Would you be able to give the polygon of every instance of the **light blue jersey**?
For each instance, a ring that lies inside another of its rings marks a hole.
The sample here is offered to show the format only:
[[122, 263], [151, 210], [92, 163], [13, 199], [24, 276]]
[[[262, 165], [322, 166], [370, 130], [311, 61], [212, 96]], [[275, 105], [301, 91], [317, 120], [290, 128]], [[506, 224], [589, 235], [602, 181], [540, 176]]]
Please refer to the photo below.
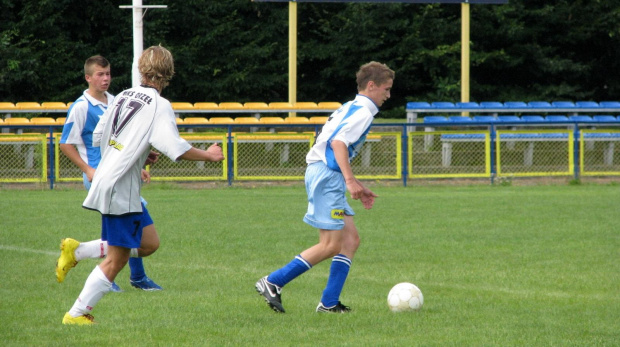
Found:
[[99, 122], [101, 116], [112, 102], [114, 97], [110, 93], [106, 92], [107, 100], [107, 104], [96, 99], [85, 91], [83, 95], [74, 102], [69, 108], [63, 130], [60, 142], [62, 144], [71, 144], [75, 145], [79, 154], [83, 161], [93, 168], [97, 168], [101, 157], [100, 148], [92, 146], [92, 135], [95, 128]]

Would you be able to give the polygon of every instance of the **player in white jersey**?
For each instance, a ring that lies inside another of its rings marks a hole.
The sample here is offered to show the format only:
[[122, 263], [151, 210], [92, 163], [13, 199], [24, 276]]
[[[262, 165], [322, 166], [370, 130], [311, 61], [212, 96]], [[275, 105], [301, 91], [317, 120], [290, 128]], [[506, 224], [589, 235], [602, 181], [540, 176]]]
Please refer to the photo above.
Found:
[[[108, 92], [111, 82], [111, 67], [109, 61], [100, 55], [96, 55], [88, 58], [85, 62], [84, 67], [85, 80], [88, 84], [88, 88], [71, 106], [68, 112], [60, 142], [60, 149], [83, 173], [83, 182], [86, 189], [90, 188], [93, 176], [101, 158], [100, 148], [92, 146], [92, 138], [93, 132], [105, 110], [112, 104], [114, 96]], [[57, 281], [62, 283], [70, 269], [74, 267], [80, 261], [87, 258], [102, 258], [106, 256], [108, 246], [106, 240], [99, 239], [86, 242], [80, 242], [71, 238], [66, 238], [61, 241], [61, 254], [56, 264], [56, 271]], [[129, 264], [130, 270], [130, 284], [134, 287], [149, 291], [163, 289], [146, 275], [142, 258], [130, 258]], [[123, 290], [113, 282], [112, 291], [119, 292]], [[142, 174], [145, 181], [150, 180], [150, 175], [144, 170]]]
[[325, 259], [333, 258], [326, 287], [316, 310], [317, 312], [340, 313], [350, 312], [350, 308], [342, 304], [339, 299], [354, 256], [359, 246], [359, 235], [353, 221], [354, 211], [349, 205], [345, 194], [347, 189], [353, 199], [360, 199], [365, 209], [372, 208], [376, 195], [355, 178], [349, 162], [356, 156], [364, 142], [372, 122], [380, 107], [389, 97], [395, 75], [385, 64], [371, 62], [361, 66], [356, 75], [358, 94], [354, 100], [346, 103], [329, 117], [306, 157], [307, 165], [305, 182], [308, 198], [308, 208], [303, 220], [308, 224], [319, 229], [319, 243], [303, 251], [285, 266], [260, 279], [255, 285], [256, 290], [264, 297], [270, 307], [277, 312], [285, 312], [281, 299], [281, 289], [285, 285]]
[[141, 181], [141, 169], [151, 153], [151, 146], [175, 161], [182, 159], [196, 161], [220, 161], [224, 159], [221, 148], [215, 143], [205, 151], [193, 147], [186, 141], [180, 137], [176, 125], [174, 112], [169, 101], [160, 96], [161, 91], [167, 86], [174, 73], [173, 57], [168, 50], [160, 46], [151, 46], [143, 52], [138, 62], [142, 85], [123, 91], [117, 95], [112, 105], [105, 113], [94, 131], [93, 144], [101, 146], [102, 158], [93, 178], [92, 186], [83, 204], [85, 208], [99, 211], [102, 215], [102, 238], [108, 240], [108, 257], [94, 269], [87, 279], [83, 289], [73, 306], [63, 317], [63, 324], [89, 325], [94, 324], [94, 318], [90, 314], [96, 304], [109, 290], [112, 283], [117, 275], [127, 263], [135, 249], [138, 256], [149, 256], [140, 245], [147, 243], [159, 244], [159, 238], [152, 224], [142, 227], [152, 222], [140, 198]]

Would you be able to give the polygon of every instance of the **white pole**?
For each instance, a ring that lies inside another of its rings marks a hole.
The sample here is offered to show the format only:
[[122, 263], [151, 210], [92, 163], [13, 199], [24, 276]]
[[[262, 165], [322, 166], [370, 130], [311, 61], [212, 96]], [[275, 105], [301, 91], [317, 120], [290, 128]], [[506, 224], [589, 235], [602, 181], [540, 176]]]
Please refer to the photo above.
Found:
[[140, 85], [140, 74], [138, 68], [138, 62], [139, 58], [142, 53], [143, 49], [143, 31], [142, 8], [142, 0], [133, 0], [132, 4], [133, 10], [133, 42], [134, 54], [132, 68], [132, 87], [136, 87]]

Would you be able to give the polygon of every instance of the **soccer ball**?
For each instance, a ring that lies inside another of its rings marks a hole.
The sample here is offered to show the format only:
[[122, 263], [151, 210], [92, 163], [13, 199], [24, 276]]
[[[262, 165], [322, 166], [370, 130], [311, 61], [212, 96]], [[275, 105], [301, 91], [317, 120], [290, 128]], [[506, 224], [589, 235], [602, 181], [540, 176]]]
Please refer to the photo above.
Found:
[[391, 289], [386, 300], [391, 311], [395, 312], [412, 311], [417, 311], [423, 306], [423, 295], [420, 289], [415, 284], [404, 282], [396, 285]]

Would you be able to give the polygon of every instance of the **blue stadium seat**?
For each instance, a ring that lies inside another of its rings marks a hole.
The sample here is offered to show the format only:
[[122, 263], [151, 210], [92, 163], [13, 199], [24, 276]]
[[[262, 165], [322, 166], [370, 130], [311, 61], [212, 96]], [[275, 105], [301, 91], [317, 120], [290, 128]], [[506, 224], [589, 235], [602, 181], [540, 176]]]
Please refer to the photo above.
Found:
[[571, 101], [553, 101], [551, 104], [557, 108], [575, 108], [575, 104]]
[[599, 106], [600, 105], [596, 102], [592, 101], [578, 101], [574, 104], [579, 108], [598, 108]]
[[574, 121], [592, 121], [592, 117], [591, 116], [581, 115], [574, 115], [569, 117], [569, 120]]
[[486, 123], [493, 122], [497, 122], [497, 118], [493, 116], [483, 115], [475, 115], [474, 117], [473, 115], [472, 121], [477, 122], [482, 122]]
[[424, 119], [424, 123], [433, 122], [440, 123], [438, 122], [447, 123], [451, 122], [449, 120], [449, 119], [443, 116], [426, 116], [422, 119]]
[[603, 122], [617, 122], [618, 120], [617, 118], [611, 115], [596, 115], [592, 117], [594, 121]]
[[408, 102], [406, 106], [407, 109], [417, 109], [430, 108], [434, 108], [427, 102]]
[[457, 108], [462, 108], [475, 109], [480, 108], [480, 105], [478, 103], [474, 102], [457, 102], [456, 105]]
[[551, 108], [553, 107], [550, 102], [544, 101], [532, 101], [528, 102], [528, 105], [533, 108]]
[[473, 120], [469, 117], [461, 116], [450, 116], [449, 119], [452, 122], [470, 122]]
[[620, 110], [620, 101], [601, 101], [598, 105], [602, 108], [619, 108]]
[[498, 121], [501, 122], [520, 122], [521, 120], [518, 116], [512, 115], [502, 115], [498, 116]]
[[545, 120], [542, 116], [538, 115], [523, 115], [521, 118], [522, 121], [531, 122], [544, 122]]
[[568, 117], [564, 115], [549, 115], [545, 117], [546, 122], [547, 121], [556, 122], [568, 121]]
[[441, 101], [439, 102], [432, 102], [431, 105], [435, 108], [445, 108], [443, 109], [450, 108], [456, 108], [453, 102], [445, 102]]
[[499, 109], [500, 108], [504, 108], [504, 104], [500, 102], [494, 101], [484, 101], [486, 102], [481, 102], [480, 105], [483, 108], [495, 108]]
[[530, 107], [524, 102], [520, 101], [508, 101], [503, 103], [506, 108], [526, 108]]

